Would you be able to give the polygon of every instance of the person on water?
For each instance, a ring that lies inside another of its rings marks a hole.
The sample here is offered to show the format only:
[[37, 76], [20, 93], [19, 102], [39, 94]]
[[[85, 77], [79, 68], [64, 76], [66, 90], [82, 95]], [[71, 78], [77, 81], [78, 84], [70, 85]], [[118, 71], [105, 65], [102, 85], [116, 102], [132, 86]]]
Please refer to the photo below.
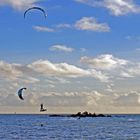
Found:
[[43, 104], [41, 104], [40, 107], [40, 112], [47, 111], [47, 109], [43, 108]]

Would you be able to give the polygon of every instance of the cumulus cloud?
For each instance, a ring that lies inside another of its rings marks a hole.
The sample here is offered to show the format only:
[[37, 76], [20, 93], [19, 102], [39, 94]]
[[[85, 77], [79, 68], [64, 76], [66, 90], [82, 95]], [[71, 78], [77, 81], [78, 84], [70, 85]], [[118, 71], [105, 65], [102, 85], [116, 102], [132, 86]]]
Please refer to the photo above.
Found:
[[116, 91], [113, 89], [114, 84], [110, 83], [112, 84], [108, 84], [106, 89], [105, 90], [105, 91], [109, 92], [113, 92], [112, 93]]
[[39, 79], [36, 78], [31, 76], [29, 70], [29, 68], [20, 64], [10, 63], [12, 64], [2, 61], [0, 61], [0, 78], [3, 78], [3, 80], [10, 81], [20, 81], [24, 83], [34, 83], [39, 82]]
[[99, 23], [95, 17], [82, 17], [82, 18], [76, 21], [74, 22], [76, 23], [70, 24], [59, 24], [55, 26], [57, 30], [58, 29], [63, 29], [67, 28], [79, 30], [91, 31], [98, 32], [109, 32], [110, 30], [110, 28], [108, 24], [106, 23]]
[[126, 60], [117, 58], [110, 54], [104, 54], [102, 55], [101, 55], [95, 58], [91, 58], [86, 56], [82, 57], [80, 61], [82, 62], [80, 63], [83, 63], [95, 68], [105, 70], [109, 70], [121, 67], [122, 66], [124, 66], [128, 64], [128, 61]]
[[140, 76], [140, 64], [138, 63], [133, 63], [129, 66], [128, 67], [128, 68], [121, 72], [121, 75], [124, 77], [128, 78]]
[[63, 82], [67, 82], [62, 78], [71, 77], [69, 78], [87, 77], [92, 77], [97, 79], [103, 82], [107, 82], [108, 80], [108, 76], [100, 71], [96, 71], [95, 69], [85, 69], [72, 65], [65, 63], [53, 63], [47, 60], [39, 60], [27, 65], [16, 64], [12, 64], [2, 61], [0, 61], [0, 77], [8, 81], [19, 81], [25, 83], [35, 83], [40, 81], [39, 79], [39, 75], [46, 76], [60, 77], [61, 84]]
[[53, 32], [56, 31], [52, 28], [50, 28], [43, 26], [33, 26], [33, 29], [37, 30], [35, 31], [44, 32]]
[[108, 9], [109, 9], [111, 13], [117, 16], [122, 15], [124, 15], [130, 13], [139, 13], [140, 11], [140, 7], [133, 3], [135, 2], [132, 0], [105, 0], [104, 2], [104, 6]]
[[21, 10], [22, 9], [29, 8], [27, 7], [35, 6], [37, 2], [43, 1], [41, 0], [0, 0], [0, 5], [3, 6], [7, 5], [13, 7], [15, 9]]
[[131, 68], [127, 70], [130, 75], [136, 76], [140, 76], [140, 64], [136, 65], [138, 66], [132, 67]]
[[46, 106], [51, 107], [56, 107], [54, 106], [61, 107], [78, 107], [85, 106], [83, 107], [90, 106], [97, 106], [100, 101], [104, 96], [104, 95], [98, 92], [93, 90], [94, 91], [86, 92], [61, 92], [63, 93], [55, 92], [46, 92], [39, 94], [41, 95], [36, 94], [36, 92], [33, 93], [31, 90], [29, 95], [29, 91], [26, 91], [26, 95], [25, 93], [24, 96], [25, 100], [24, 103], [19, 100], [18, 96], [15, 95], [17, 94], [9, 94], [5, 96], [0, 96], [0, 105], [3, 106], [34, 106], [39, 105], [42, 101]]
[[37, 105], [38, 101], [37, 103], [38, 96], [37, 98], [36, 94], [32, 94], [32, 93], [29, 94], [27, 90], [25, 95], [24, 93], [24, 100], [25, 98], [24, 102], [21, 102], [21, 101], [17, 95], [17, 94], [13, 92], [15, 94], [9, 94], [4, 97], [5, 96], [1, 96], [0, 100], [1, 104], [0, 105], [3, 106], [16, 106], [14, 107], [21, 106], [32, 106]]
[[95, 31], [98, 32], [109, 32], [110, 30], [110, 28], [107, 23], [98, 23], [97, 19], [93, 17], [83, 17], [83, 18], [77, 21], [74, 26], [75, 26], [76, 29], [81, 30]]
[[[65, 63], [55, 63], [48, 60], [41, 60], [35, 61], [31, 63], [23, 65], [24, 64], [7, 63], [9, 62], [0, 61], [0, 86], [1, 90], [0, 97], [0, 105], [9, 106], [28, 106], [30, 105], [35, 106], [43, 102], [46, 106], [53, 107], [58, 107], [56, 106], [63, 107], [85, 107], [89, 108], [94, 106], [97, 110], [101, 108], [105, 109], [105, 107], [113, 106], [117, 110], [118, 106], [121, 107], [138, 107], [140, 104], [140, 92], [130, 92], [131, 86], [127, 89], [122, 89], [127, 91], [125, 95], [120, 91], [122, 87], [119, 87], [121, 83], [117, 83], [118, 81], [114, 79], [113, 84], [108, 81], [109, 76], [104, 73], [106, 72], [114, 76], [113, 70], [117, 72], [118, 75], [123, 71], [136, 78], [140, 75], [140, 64], [135, 62], [136, 63], [130, 63], [126, 60], [117, 58], [112, 55], [104, 55], [101, 57], [89, 58], [94, 60], [91, 64], [92, 68], [85, 68], [72, 65]], [[15, 94], [17, 90], [21, 85], [30, 86], [24, 95], [24, 98], [27, 100], [22, 104], [18, 99], [17, 94]], [[92, 79], [96, 79], [100, 80], [99, 83], [96, 82]], [[97, 88], [101, 92], [98, 92], [92, 89]], [[125, 74], [123, 74], [127, 77], [132, 78]], [[95, 61], [94, 59], [99, 59], [99, 61]], [[133, 81], [130, 79], [129, 84]], [[106, 94], [101, 93], [103, 90]], [[81, 80], [78, 84], [77, 80]], [[37, 83], [40, 78], [40, 83]], [[127, 85], [128, 79], [127, 82], [123, 80]], [[102, 82], [107, 82], [109, 83], [100, 83]], [[101, 69], [101, 71], [95, 68]], [[87, 63], [89, 66], [90, 62]]]
[[66, 63], [51, 63], [50, 61], [46, 60], [38, 60], [40, 61], [36, 61], [29, 65], [27, 66], [30, 68], [39, 73], [41, 73], [47, 76], [53, 76], [70, 77], [74, 77], [72, 78], [81, 77], [93, 77], [102, 81], [106, 82], [108, 81], [108, 77], [106, 75], [99, 71], [97, 71], [93, 69], [86, 69], [88, 70], [80, 68], [73, 65], [70, 65]]
[[50, 50], [53, 51], [58, 51], [69, 52], [73, 52], [75, 50], [72, 48], [68, 47], [64, 45], [54, 45], [50, 47]]
[[22, 71], [18, 70], [18, 67], [21, 65], [14, 64], [10, 64], [3, 61], [0, 61], [0, 77], [12, 80], [15, 80], [19, 77], [23, 76], [23, 75]]
[[108, 24], [106, 23], [99, 23], [96, 18], [92, 17], [82, 17], [82, 18], [76, 21], [74, 22], [76, 23], [70, 24], [60, 24], [56, 25], [52, 28], [49, 28], [45, 26], [33, 26], [33, 29], [37, 30], [35, 31], [46, 32], [54, 32], [59, 30], [57, 29], [67, 29], [65, 28], [80, 30], [88, 31], [101, 32], [109, 32], [110, 30], [110, 28]]
[[92, 91], [88, 92], [68, 92], [60, 93], [52, 92], [54, 93], [49, 93], [43, 96], [38, 99], [41, 102], [46, 102], [47, 106], [62, 106], [69, 107], [73, 107], [77, 106], [75, 107], [88, 106], [97, 105], [99, 100], [101, 100], [103, 97], [104, 96], [100, 93], [96, 91]]
[[118, 106], [140, 106], [140, 93], [136, 92], [134, 92], [134, 91], [123, 95], [121, 95], [115, 99], [114, 104]]
[[131, 13], [139, 13], [140, 11], [140, 6], [134, 3], [134, 0], [99, 0], [101, 1], [97, 0], [76, 0], [74, 1], [80, 2], [86, 4], [90, 6], [97, 7], [103, 7], [109, 10], [112, 15], [118, 16], [125, 15]]
[[69, 83], [71, 82], [66, 79], [61, 77], [55, 77], [55, 82], [56, 82], [59, 83], [57, 82], [64, 84]]
[[[113, 56], [114, 55], [108, 54], [102, 54], [104, 55], [100, 55], [96, 57], [89, 57], [85, 56], [81, 57], [80, 62], [86, 65], [91, 68], [93, 68], [97, 70], [100, 70], [102, 72], [106, 72], [111, 82], [111, 78], [114, 82], [114, 79], [122, 79], [122, 80], [130, 78], [128, 79], [137, 78], [140, 76], [140, 63], [131, 61], [125, 59], [121, 59]], [[108, 92], [110, 90], [111, 92], [111, 89], [109, 88], [107, 88]]]
[[[140, 96], [139, 92], [135, 92], [135, 91], [125, 94], [119, 95], [120, 94], [115, 95], [111, 94], [107, 95], [94, 90], [88, 91], [82, 91], [78, 92], [78, 91], [69, 92], [65, 91], [61, 92], [57, 91], [58, 92], [51, 92], [47, 91], [39, 92], [39, 95], [37, 91], [29, 91], [27, 90], [25, 95], [24, 93], [24, 102], [21, 102], [16, 94], [9, 94], [9, 92], [6, 96], [0, 95], [0, 106], [3, 106], [0, 111], [3, 110], [4, 106], [7, 106], [14, 107], [15, 110], [19, 107], [23, 109], [24, 107], [28, 107], [28, 111], [32, 111], [33, 113], [33, 108], [37, 108], [34, 111], [39, 107], [39, 104], [43, 102], [44, 106], [48, 108], [54, 108], [56, 107], [58, 112], [63, 109], [65, 108], [65, 112], [69, 107], [72, 114], [72, 108], [77, 108], [75, 111], [86, 109], [98, 112], [103, 111], [107, 113], [106, 111], [113, 112], [127, 112], [125, 108], [129, 109], [129, 113], [131, 111], [135, 112], [137, 109], [135, 108], [139, 108], [138, 109], [137, 113], [139, 111], [140, 101]], [[29, 107], [32, 107], [31, 110]]]
[[121, 71], [120, 75], [124, 78], [133, 78], [135, 76], [131, 73], [126, 71]]

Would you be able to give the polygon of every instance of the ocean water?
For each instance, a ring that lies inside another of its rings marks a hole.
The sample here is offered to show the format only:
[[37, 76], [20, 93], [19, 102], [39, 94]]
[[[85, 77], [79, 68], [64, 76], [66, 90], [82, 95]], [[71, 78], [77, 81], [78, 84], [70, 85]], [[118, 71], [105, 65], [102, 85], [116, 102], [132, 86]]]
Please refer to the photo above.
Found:
[[18, 115], [14, 114], [12, 115], [0, 115], [0, 140], [140, 140], [140, 115], [113, 115], [113, 117], [107, 117], [87, 118], [83, 118], [79, 119], [70, 117], [50, 117], [47, 115]]

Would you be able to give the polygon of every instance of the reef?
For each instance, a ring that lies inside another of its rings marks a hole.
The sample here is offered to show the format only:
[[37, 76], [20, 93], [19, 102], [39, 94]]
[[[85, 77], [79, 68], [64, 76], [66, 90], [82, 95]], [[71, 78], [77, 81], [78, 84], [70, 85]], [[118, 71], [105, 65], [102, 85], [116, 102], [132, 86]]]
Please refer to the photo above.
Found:
[[100, 114], [92, 113], [86, 111], [82, 113], [80, 112], [79, 112], [76, 114], [72, 114], [71, 117], [111, 117], [111, 115]]
[[79, 112], [75, 114], [52, 114], [48, 116], [53, 117], [75, 117], [79, 118], [86, 117], [113, 117], [110, 115], [100, 114], [92, 113], [85, 111], [83, 112]]

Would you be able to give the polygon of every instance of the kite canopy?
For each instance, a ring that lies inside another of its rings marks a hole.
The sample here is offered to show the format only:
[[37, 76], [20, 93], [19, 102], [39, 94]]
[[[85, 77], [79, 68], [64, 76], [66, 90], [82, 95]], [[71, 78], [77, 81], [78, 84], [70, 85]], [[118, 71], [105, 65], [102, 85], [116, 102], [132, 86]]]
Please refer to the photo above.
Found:
[[28, 88], [22, 88], [18, 90], [18, 95], [21, 100], [25, 100], [24, 99], [22, 95], [24, 89], [25, 90]]
[[24, 18], [25, 18], [27, 13], [31, 10], [38, 10], [42, 12], [45, 18], [46, 18], [47, 14], [46, 14], [45, 10], [39, 7], [32, 7], [28, 9], [24, 12]]

